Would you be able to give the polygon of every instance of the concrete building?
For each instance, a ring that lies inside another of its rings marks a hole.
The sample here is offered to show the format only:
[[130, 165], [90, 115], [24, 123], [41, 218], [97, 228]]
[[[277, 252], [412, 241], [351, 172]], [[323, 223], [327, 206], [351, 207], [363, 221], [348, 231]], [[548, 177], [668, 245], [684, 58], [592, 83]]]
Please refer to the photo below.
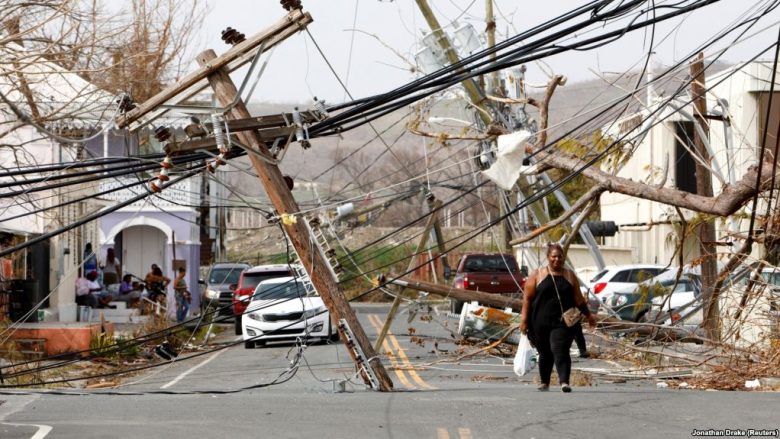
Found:
[[[720, 194], [725, 185], [732, 185], [744, 176], [749, 167], [758, 163], [765, 127], [770, 126], [766, 142], [766, 158], [770, 160], [777, 144], [776, 128], [780, 122], [780, 84], [776, 84], [773, 97], [769, 93], [772, 77], [772, 63], [759, 61], [735, 66], [706, 77], [708, 114], [728, 116], [721, 119], [710, 119], [709, 143], [714, 195]], [[617, 172], [618, 176], [696, 193], [695, 161], [701, 159], [693, 153], [694, 109], [684, 101], [691, 100], [685, 94], [669, 103], [651, 94], [646, 110], [623, 119], [605, 132], [614, 137], [644, 133], [635, 145], [625, 145], [625, 152], [633, 151]], [[679, 214], [672, 206], [614, 193], [604, 193], [601, 198], [601, 218], [635, 226], [621, 228], [615, 237], [605, 239], [605, 246], [630, 250], [633, 263], [676, 264], [675, 249], [679, 240]], [[723, 340], [747, 349], [766, 348], [771, 334], [776, 338], [777, 313], [769, 287], [766, 293], [743, 296], [745, 285], [738, 285], [727, 289], [720, 300]], [[748, 232], [751, 203], [730, 217], [715, 220], [719, 259], [723, 261], [739, 246]], [[694, 263], [699, 256], [699, 242], [696, 234], [687, 234], [683, 251], [685, 263]], [[761, 244], [753, 246], [752, 263], [763, 257], [765, 250]], [[682, 213], [689, 222], [697, 213], [683, 209]], [[757, 212], [760, 217], [765, 212], [766, 204], [760, 201]], [[767, 109], [771, 100], [772, 112], [767, 119]], [[657, 115], [649, 116], [657, 109]]]
[[[761, 137], [766, 123], [764, 119], [768, 102], [772, 68], [771, 62], [753, 62], [743, 66], [736, 66], [706, 77], [708, 113], [728, 114], [728, 121], [710, 119], [710, 145], [712, 160], [714, 194], [718, 194], [726, 184], [732, 184], [743, 176], [749, 167], [758, 161]], [[684, 101], [690, 99], [683, 96], [669, 103], [657, 96], [650, 96], [648, 107], [639, 113], [627, 117], [612, 126], [606, 133], [616, 138], [628, 134], [628, 138], [644, 132], [630, 156], [615, 175], [694, 193], [696, 189], [695, 157], [693, 152], [693, 108]], [[647, 224], [641, 226], [625, 227], [614, 237], [605, 239], [605, 246], [630, 249], [635, 263], [669, 263], [673, 257], [679, 233], [670, 221], [678, 219], [677, 211], [671, 206], [615, 193], [604, 193], [601, 198], [601, 218], [615, 221], [619, 224]], [[730, 242], [746, 231], [747, 223], [743, 218], [748, 213], [746, 208], [730, 218], [715, 222], [719, 241]], [[695, 239], [688, 239], [684, 253], [687, 261], [698, 257], [698, 244]], [[780, 95], [776, 91], [774, 100], [771, 126], [776, 126], [780, 118]], [[771, 152], [777, 142], [774, 131], [770, 130], [766, 147]], [[686, 219], [691, 219], [696, 213], [683, 210]], [[625, 145], [626, 153], [634, 145]], [[659, 110], [654, 116], [649, 116], [654, 110]], [[719, 248], [725, 253], [729, 249]]]

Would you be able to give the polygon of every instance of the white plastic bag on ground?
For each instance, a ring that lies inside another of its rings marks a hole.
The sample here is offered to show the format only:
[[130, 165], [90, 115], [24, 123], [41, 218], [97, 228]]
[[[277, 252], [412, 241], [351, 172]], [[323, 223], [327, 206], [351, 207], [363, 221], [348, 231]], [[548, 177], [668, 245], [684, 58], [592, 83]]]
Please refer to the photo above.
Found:
[[519, 376], [523, 376], [530, 372], [536, 364], [535, 358], [536, 356], [536, 351], [532, 346], [526, 334], [522, 334], [520, 338], [516, 355], [515, 355], [513, 368], [515, 373]]

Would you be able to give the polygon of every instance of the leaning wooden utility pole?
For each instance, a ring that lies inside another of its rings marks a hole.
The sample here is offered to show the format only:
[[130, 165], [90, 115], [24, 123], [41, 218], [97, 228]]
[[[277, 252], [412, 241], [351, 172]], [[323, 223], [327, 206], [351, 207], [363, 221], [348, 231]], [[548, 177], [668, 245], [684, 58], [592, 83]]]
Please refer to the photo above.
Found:
[[[496, 40], [495, 37], [496, 25], [493, 7], [493, 0], [486, 0], [486, 15], [485, 19], [486, 25], [486, 42], [488, 48], [494, 48]], [[511, 247], [509, 243], [511, 240], [509, 218], [504, 218], [498, 225], [498, 233], [497, 246], [500, 252], [505, 253], [509, 251]], [[488, 94], [499, 95], [503, 95], [500, 91], [499, 71], [488, 74], [487, 88]], [[499, 188], [498, 194], [499, 214], [501, 217], [505, 217], [507, 213], [507, 207], [504, 202], [503, 198], [507, 192]], [[489, 58], [492, 62], [496, 60], [496, 54], [492, 53]], [[510, 196], [513, 191], [507, 191]]]
[[[460, 61], [458, 56], [426, 0], [416, 0], [418, 6], [441, 48], [446, 56], [449, 63], [454, 64]], [[461, 83], [465, 90], [471, 103], [479, 108], [478, 114], [486, 127], [493, 123], [489, 109], [485, 102], [485, 95], [472, 79], [466, 79]], [[507, 251], [509, 247], [509, 233], [506, 227], [506, 218], [499, 222], [499, 236], [497, 240], [499, 248], [503, 251]], [[538, 203], [533, 203], [529, 207], [537, 221], [543, 224], [549, 222], [549, 217]], [[533, 195], [528, 188], [519, 188], [526, 199]], [[500, 213], [502, 217], [506, 215], [502, 200], [499, 199]], [[487, 6], [489, 14], [492, 14], [492, 2]], [[495, 43], [493, 34], [493, 44]]]
[[[345, 332], [343, 327], [339, 326], [339, 334], [346, 344], [355, 342], [362, 351], [367, 364], [351, 349], [347, 349], [360, 370], [365, 366], [371, 370], [361, 373], [367, 384], [372, 385], [372, 379], [366, 375], [372, 371], [378, 382], [378, 391], [391, 391], [393, 383], [371, 345], [369, 340], [343, 293], [322, 253], [316, 250], [317, 245], [306, 226], [304, 217], [298, 216], [299, 209], [277, 165], [271, 160], [265, 161], [250, 153], [248, 156], [268, 196], [279, 216], [285, 215], [298, 221], [283, 221], [283, 226], [304, 267], [331, 314], [333, 319], [337, 321], [345, 320], [354, 336], [354, 341]], [[227, 107], [234, 103], [226, 115], [226, 119], [247, 119], [251, 117], [227, 71], [221, 67], [208, 75], [208, 81], [213, 89], [219, 105]], [[255, 130], [236, 133], [240, 140], [251, 148], [270, 159], [272, 157], [266, 145]], [[206, 50], [196, 58], [200, 66], [206, 66], [218, 57], [213, 50]]]
[[[719, 319], [719, 308], [718, 301], [713, 299], [713, 288], [717, 279], [717, 270], [716, 235], [714, 223], [705, 217], [698, 230], [701, 266], [701, 274], [702, 290], [705, 301], [702, 326], [706, 332], [709, 339], [715, 341], [720, 340]], [[691, 90], [693, 99], [695, 124], [699, 126], [705, 137], [709, 137], [709, 127], [706, 117], [707, 108], [706, 99], [704, 60], [703, 53], [699, 53], [695, 60], [690, 64], [690, 74], [693, 79]], [[697, 195], [708, 197], [713, 197], [712, 178], [710, 168], [705, 165], [711, 162], [705, 143], [709, 140], [701, 136], [699, 130], [694, 127], [694, 143], [695, 151], [703, 160], [696, 160], [696, 173]]]
[[[411, 258], [407, 269], [407, 273], [415, 267], [416, 260], [415, 255], [423, 253], [428, 241], [432, 228], [437, 221], [438, 211], [442, 205], [441, 201], [436, 200], [431, 203], [431, 211], [418, 244], [415, 252]], [[374, 348], [378, 351], [382, 345], [388, 331], [396, 314], [405, 290], [402, 286], [398, 291], [391, 306], [379, 335], [375, 342]]]
[[[442, 263], [442, 267], [445, 280], [450, 275], [451, 271], [447, 256], [446, 244], [441, 225], [441, 221], [438, 212], [432, 214], [435, 216], [433, 224], [433, 232], [439, 254], [439, 259]], [[430, 212], [438, 211], [441, 207], [441, 202], [434, 197], [433, 194], [429, 194], [426, 199]]]
[[[289, 13], [279, 21], [263, 31], [248, 38], [233, 42], [233, 47], [218, 57], [211, 49], [198, 56], [200, 68], [182, 78], [174, 84], [125, 113], [114, 119], [118, 127], [139, 126], [153, 120], [166, 111], [164, 104], [178, 103], [211, 85], [221, 105], [229, 109], [225, 115], [230, 119], [245, 119], [237, 124], [251, 128], [238, 133], [237, 137], [257, 153], [262, 154], [272, 163], [271, 156], [264, 142], [270, 139], [256, 130], [263, 128], [276, 127], [277, 123], [264, 123], [265, 119], [287, 120], [283, 115], [267, 118], [252, 118], [240, 98], [229, 74], [251, 60], [258, 49], [269, 49], [295, 34], [312, 22], [310, 14], [303, 12], [298, 3], [297, 7], [288, 8]], [[309, 228], [302, 221], [284, 225], [293, 245], [300, 256], [305, 269], [333, 317], [346, 323], [352, 336], [353, 349], [348, 349], [366, 383], [382, 391], [392, 391], [392, 383], [381, 362], [377, 357], [363, 329], [342, 293], [322, 253], [314, 250], [318, 248], [309, 234]], [[286, 214], [292, 217], [300, 211], [284, 181], [278, 167], [262, 160], [253, 153], [249, 156], [271, 201], [280, 215]], [[364, 364], [355, 351], [358, 347], [368, 361]], [[339, 333], [344, 340], [345, 332], [339, 324]], [[203, 144], [200, 148], [209, 148], [209, 144]], [[196, 144], [192, 149], [198, 149]]]
[[[493, 0], [486, 0], [486, 15], [485, 19], [486, 25], [486, 39], [487, 47], [491, 48], [495, 46], [496, 41], [495, 37], [496, 25], [493, 9]], [[488, 74], [487, 89], [489, 93], [495, 93], [500, 86], [499, 81], [499, 71]], [[496, 54], [492, 53], [489, 58], [492, 62], [496, 60]]]
[[[459, 57], [452, 47], [448, 37], [444, 32], [426, 0], [416, 0], [419, 8], [435, 37], [437, 42], [443, 51], [447, 59], [450, 64], [455, 64], [460, 61]], [[482, 102], [485, 97], [473, 79], [466, 79], [461, 82], [473, 104], [478, 106], [482, 109]], [[478, 111], [479, 116], [487, 127], [492, 122], [491, 116], [484, 111]]]

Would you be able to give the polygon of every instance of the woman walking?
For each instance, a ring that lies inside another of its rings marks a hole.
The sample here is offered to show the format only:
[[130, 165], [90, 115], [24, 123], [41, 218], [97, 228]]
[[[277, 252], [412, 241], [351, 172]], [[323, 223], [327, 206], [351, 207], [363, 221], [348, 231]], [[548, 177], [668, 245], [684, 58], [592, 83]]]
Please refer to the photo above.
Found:
[[563, 318], [564, 311], [577, 307], [591, 326], [595, 326], [595, 322], [580, 291], [580, 286], [576, 276], [572, 271], [564, 267], [565, 256], [562, 248], [558, 243], [548, 244], [547, 253], [547, 266], [537, 269], [527, 278], [524, 291], [521, 326], [521, 331], [528, 334], [529, 339], [535, 346], [539, 353], [540, 391], [548, 391], [553, 367], [556, 368], [562, 392], [572, 392], [569, 383], [571, 368], [571, 360], [569, 352], [574, 336], [574, 328], [567, 325]]

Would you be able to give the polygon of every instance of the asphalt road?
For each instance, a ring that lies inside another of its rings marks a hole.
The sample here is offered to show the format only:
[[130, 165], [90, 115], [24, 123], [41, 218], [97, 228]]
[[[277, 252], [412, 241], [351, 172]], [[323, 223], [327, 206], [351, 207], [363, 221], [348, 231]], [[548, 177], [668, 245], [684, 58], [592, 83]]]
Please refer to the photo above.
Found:
[[[191, 360], [173, 363], [132, 378], [113, 394], [95, 390], [86, 395], [0, 395], [0, 438], [66, 438], [117, 437], [183, 438], [202, 437], [269, 438], [463, 438], [666, 438], [691, 437], [695, 429], [780, 429], [780, 396], [773, 392], [723, 392], [659, 389], [653, 381], [638, 381], [616, 384], [595, 379], [587, 386], [574, 388], [574, 393], [538, 392], [533, 382], [534, 374], [521, 378], [512, 374], [511, 361], [481, 355], [452, 361], [459, 354], [446, 329], [456, 327], [456, 320], [434, 312], [431, 321], [414, 320], [410, 325], [402, 314], [394, 324], [384, 349], [393, 353], [383, 358], [396, 387], [393, 393], [368, 391], [359, 379], [352, 379], [344, 392], [334, 392], [334, 381], [353, 377], [352, 363], [342, 344], [315, 344], [307, 347], [298, 371], [288, 380], [280, 384], [239, 391], [244, 387], [271, 383], [288, 369], [295, 345], [278, 344], [250, 351], [240, 344]], [[372, 339], [377, 334], [388, 307], [359, 306], [359, 318]], [[599, 368], [609, 366], [598, 360], [578, 360], [574, 368]], [[413, 327], [418, 340], [408, 336], [408, 328]], [[220, 342], [232, 340], [234, 336], [222, 336]]]

